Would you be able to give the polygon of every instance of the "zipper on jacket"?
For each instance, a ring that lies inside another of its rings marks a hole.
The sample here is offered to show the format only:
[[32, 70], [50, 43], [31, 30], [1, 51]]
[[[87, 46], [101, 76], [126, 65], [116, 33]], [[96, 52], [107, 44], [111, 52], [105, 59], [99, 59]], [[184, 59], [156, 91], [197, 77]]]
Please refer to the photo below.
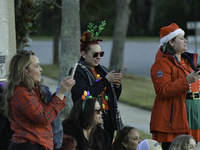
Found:
[[170, 121], [169, 126], [171, 127], [172, 118], [173, 114], [173, 103], [171, 103], [171, 110]]

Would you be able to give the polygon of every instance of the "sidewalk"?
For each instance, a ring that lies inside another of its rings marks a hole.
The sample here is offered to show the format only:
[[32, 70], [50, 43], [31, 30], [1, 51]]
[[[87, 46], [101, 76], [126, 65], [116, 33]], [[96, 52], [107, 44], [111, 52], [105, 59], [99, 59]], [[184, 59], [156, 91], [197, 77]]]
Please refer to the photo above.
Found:
[[[129, 125], [134, 127], [146, 133], [149, 133], [150, 135], [149, 129], [149, 125], [151, 113], [150, 111], [145, 110], [135, 107], [131, 106], [118, 102], [118, 106], [121, 113], [122, 120], [125, 125]], [[52, 93], [55, 92], [56, 89], [58, 85], [58, 81], [45, 76], [42, 76], [42, 77], [44, 80], [44, 84], [50, 87], [50, 89]]]

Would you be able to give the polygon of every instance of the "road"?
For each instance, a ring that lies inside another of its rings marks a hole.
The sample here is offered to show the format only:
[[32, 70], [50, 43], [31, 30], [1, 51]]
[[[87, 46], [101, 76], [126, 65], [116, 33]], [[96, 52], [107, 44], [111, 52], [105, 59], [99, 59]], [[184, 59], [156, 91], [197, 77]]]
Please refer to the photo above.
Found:
[[[134, 74], [142, 76], [150, 76], [150, 69], [155, 60], [155, 56], [157, 52], [159, 44], [159, 41], [128, 41], [125, 43], [124, 56], [124, 64], [126, 67], [126, 73]], [[40, 62], [40, 64], [52, 64], [53, 62], [53, 45], [52, 41], [48, 40], [44, 40], [40, 41], [34, 40], [34, 41], [27, 43], [31, 46], [26, 48], [26, 49], [30, 49], [34, 51], [37, 57], [38, 55]], [[106, 52], [105, 53], [104, 57], [101, 58], [100, 64], [104, 65], [105, 67], [109, 67], [110, 58], [112, 47], [112, 41], [104, 40], [106, 41], [100, 42], [100, 43], [102, 50]], [[194, 51], [195, 47], [194, 44], [190, 43], [192, 44], [188, 44], [188, 52], [196, 52]], [[200, 44], [198, 47], [200, 48]]]

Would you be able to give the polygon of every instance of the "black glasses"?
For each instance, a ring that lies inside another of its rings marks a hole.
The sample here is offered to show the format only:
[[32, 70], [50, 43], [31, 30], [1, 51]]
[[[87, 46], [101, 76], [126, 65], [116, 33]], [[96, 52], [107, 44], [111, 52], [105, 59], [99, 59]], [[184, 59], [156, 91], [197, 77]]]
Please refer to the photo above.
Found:
[[97, 112], [97, 114], [99, 114], [103, 111], [102, 110], [101, 108], [93, 110]]
[[99, 57], [98, 56], [99, 54], [101, 58], [102, 57], [104, 56], [104, 51], [100, 51], [102, 52], [96, 52], [93, 54], [93, 58]]

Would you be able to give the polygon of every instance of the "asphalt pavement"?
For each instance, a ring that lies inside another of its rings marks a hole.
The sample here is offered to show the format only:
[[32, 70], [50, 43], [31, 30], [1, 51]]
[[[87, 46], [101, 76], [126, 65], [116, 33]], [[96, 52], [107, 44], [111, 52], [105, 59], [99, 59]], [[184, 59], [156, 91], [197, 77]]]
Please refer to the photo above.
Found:
[[[138, 75], [141, 76], [146, 76], [150, 77], [150, 69], [153, 64], [155, 60], [155, 56], [158, 50], [159, 42], [159, 40], [149, 40], [141, 41], [133, 40], [129, 40], [125, 42], [124, 50], [123, 63], [125, 65], [126, 69], [125, 73]], [[30, 49], [34, 51], [36, 56], [38, 56], [39, 60], [40, 60], [40, 64], [53, 64], [53, 44], [52, 40], [35, 40], [33, 41], [28, 43], [29, 47], [24, 48], [26, 49]], [[108, 68], [109, 66], [111, 54], [112, 46], [112, 41], [110, 40], [105, 40], [102, 42], [100, 42], [101, 48], [105, 53], [105, 54], [101, 59], [100, 64]], [[187, 46], [188, 46], [188, 50], [186, 51], [194, 53], [195, 51], [195, 47], [194, 43], [188, 43]], [[200, 48], [200, 43], [198, 46], [198, 52]], [[200, 62], [200, 59], [197, 60]]]

